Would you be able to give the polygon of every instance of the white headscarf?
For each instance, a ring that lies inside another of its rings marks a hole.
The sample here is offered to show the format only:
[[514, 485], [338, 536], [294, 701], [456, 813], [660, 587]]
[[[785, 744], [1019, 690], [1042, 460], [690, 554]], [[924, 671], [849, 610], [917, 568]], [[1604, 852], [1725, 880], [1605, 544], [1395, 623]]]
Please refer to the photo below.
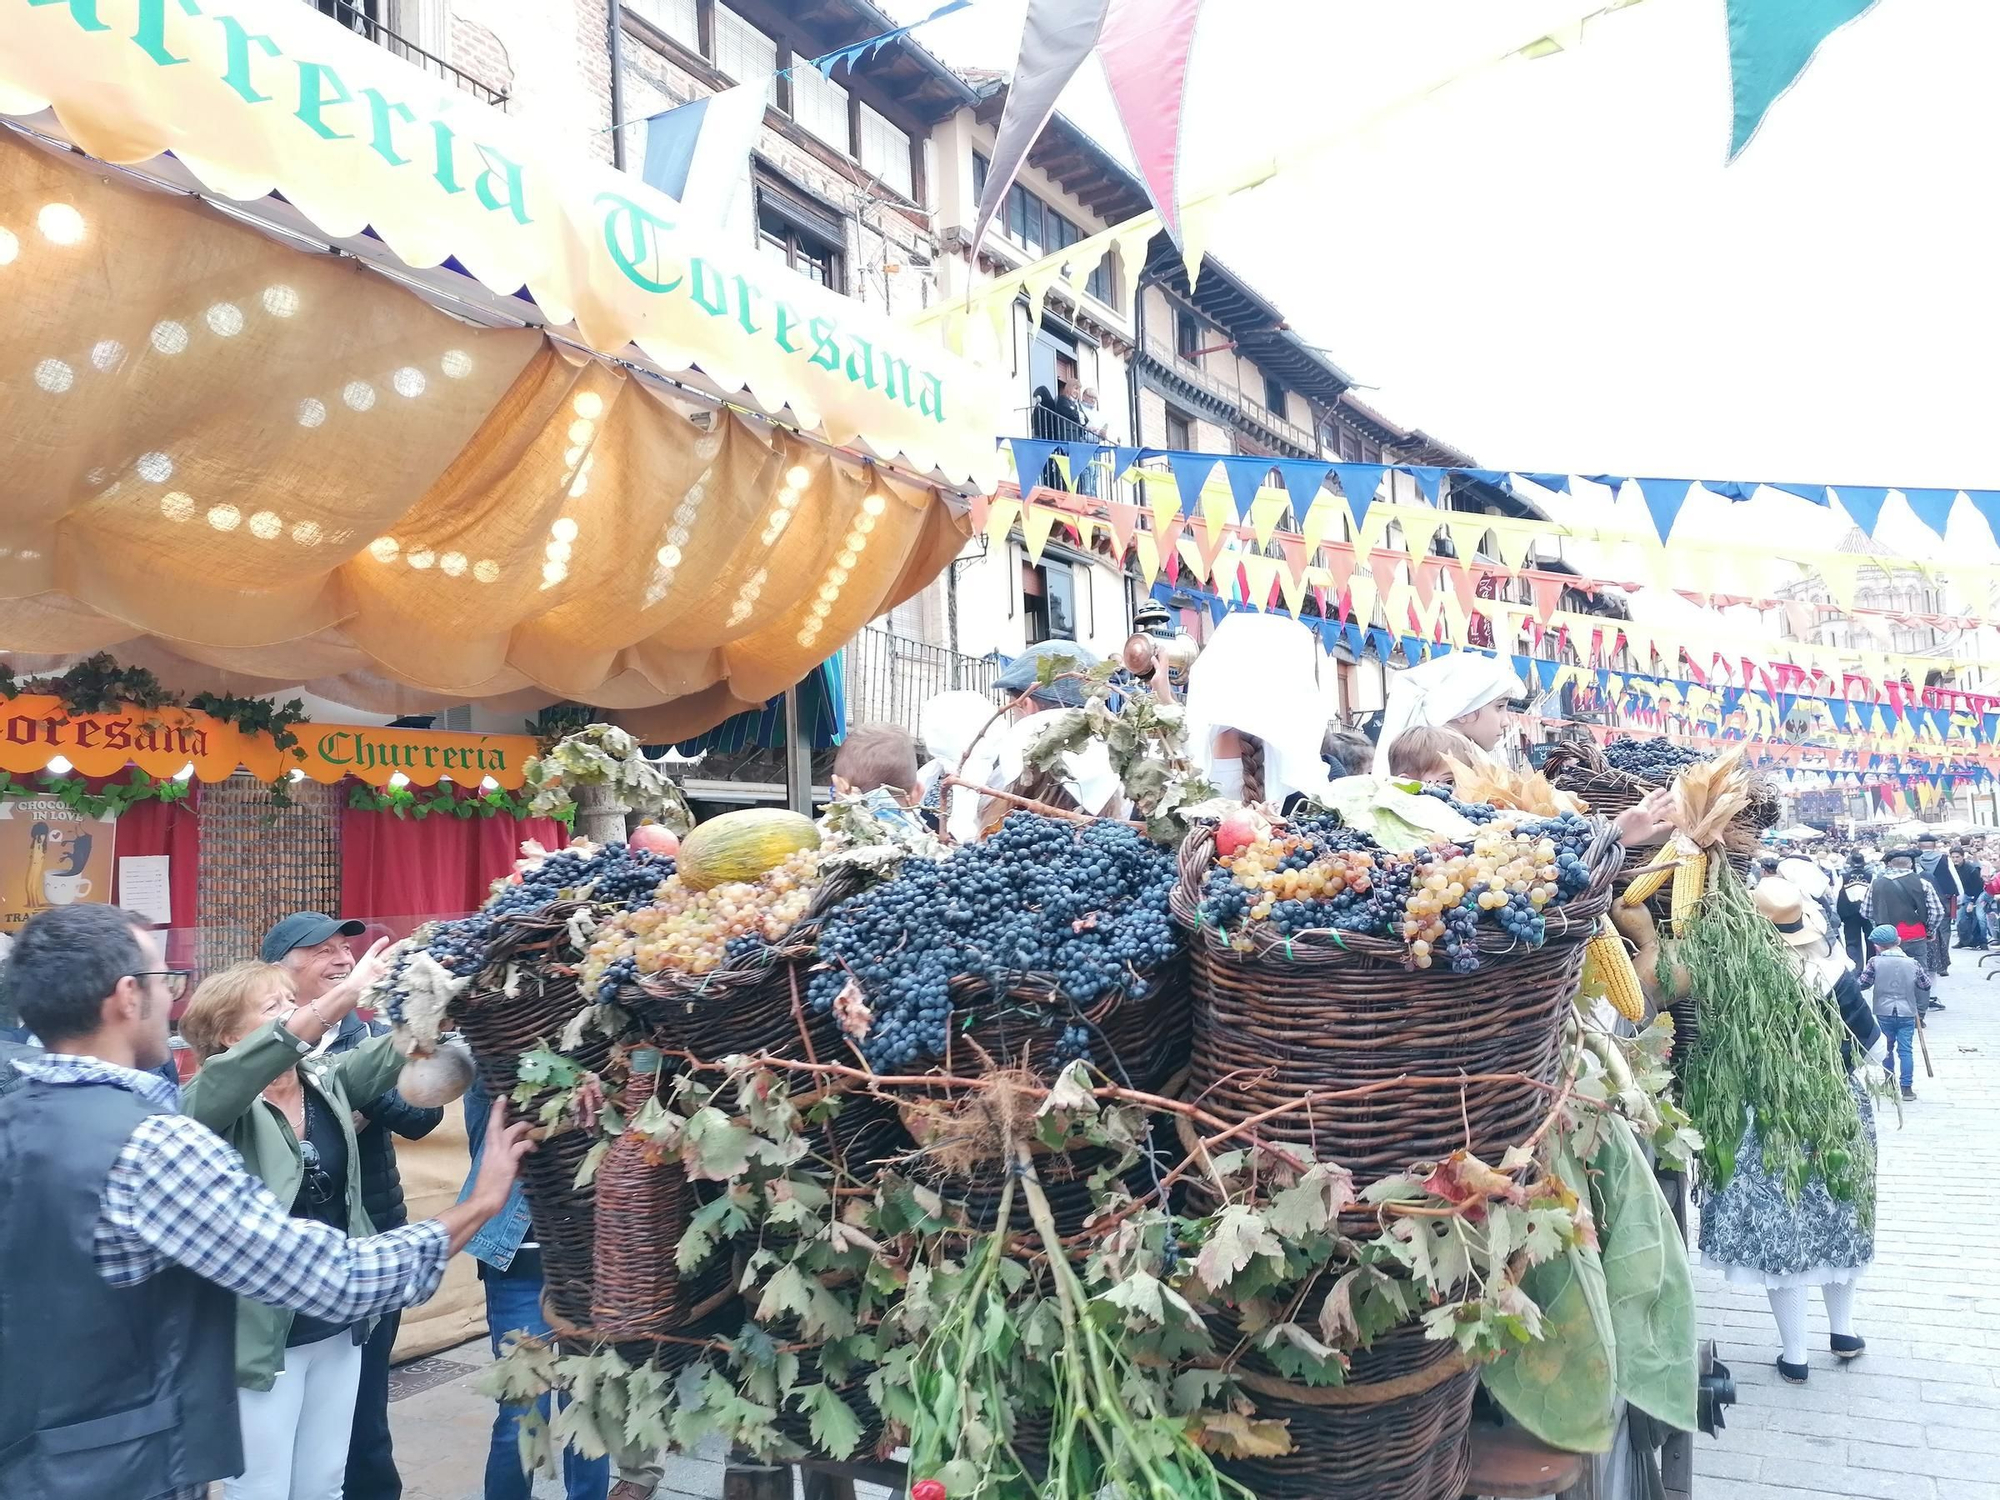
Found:
[[[1081, 750], [1064, 754], [1060, 781], [1081, 810], [1096, 815], [1121, 791], [1121, 784], [1110, 762], [1108, 750], [1103, 741], [1093, 739]], [[1009, 790], [1027, 770], [1026, 754], [1033, 741], [1067, 710], [1052, 709], [1027, 716], [1008, 725], [986, 785], [997, 790]], [[981, 741], [982, 751], [989, 741]]]
[[1514, 671], [1499, 658], [1475, 651], [1455, 651], [1396, 673], [1390, 680], [1383, 724], [1376, 746], [1373, 769], [1376, 775], [1389, 774], [1389, 754], [1397, 738], [1415, 727], [1443, 727], [1496, 701], [1525, 695], [1526, 689]]
[[1186, 701], [1188, 753], [1218, 784], [1230, 780], [1227, 767], [1217, 777], [1216, 740], [1229, 730], [1256, 737], [1264, 746], [1266, 799], [1279, 804], [1294, 791], [1323, 797], [1330, 781], [1320, 750], [1329, 718], [1330, 662], [1312, 630], [1297, 621], [1281, 616], [1242, 612], [1224, 618], [1189, 671]]
[[[919, 773], [928, 789], [940, 775], [957, 774], [962, 759], [965, 763], [964, 778], [978, 785], [990, 785], [995, 763], [1008, 727], [1004, 719], [996, 720], [996, 704], [987, 696], [966, 689], [938, 693], [924, 703], [919, 714], [919, 734], [933, 759]], [[976, 839], [978, 828], [978, 796], [962, 789], [952, 789], [941, 801], [941, 814], [955, 839]]]

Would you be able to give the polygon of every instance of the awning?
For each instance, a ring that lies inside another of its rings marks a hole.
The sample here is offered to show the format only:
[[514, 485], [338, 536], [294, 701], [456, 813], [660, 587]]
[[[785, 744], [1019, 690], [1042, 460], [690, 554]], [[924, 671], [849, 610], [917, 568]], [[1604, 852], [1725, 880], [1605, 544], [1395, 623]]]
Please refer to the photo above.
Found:
[[860, 443], [884, 459], [901, 453], [916, 470], [987, 484], [998, 474], [993, 437], [1005, 427], [1009, 396], [997, 374], [970, 365], [933, 340], [762, 257], [753, 244], [678, 226], [679, 206], [636, 178], [588, 156], [552, 153], [518, 121], [450, 87], [297, 0], [205, 0], [203, 5], [42, 0], [10, 6], [0, 64], [0, 114], [29, 118], [51, 109], [70, 139], [91, 155], [110, 163], [142, 163], [169, 152], [212, 194], [243, 202], [279, 195], [334, 241], [375, 234], [406, 267], [431, 268], [453, 261], [495, 294], [525, 289], [553, 325], [573, 323], [591, 348], [613, 354], [633, 344], [664, 370], [699, 369], [724, 392], [746, 390], [767, 413], [788, 410], [836, 444]]
[[[482, 328], [450, 316], [344, 256], [312, 254], [122, 173], [9, 136], [0, 140], [0, 390], [10, 417], [0, 433], [0, 649], [51, 655], [108, 649], [179, 688], [264, 694], [296, 686], [367, 711], [398, 716], [471, 700], [512, 712], [568, 699], [606, 710], [651, 743], [682, 739], [781, 693], [874, 616], [920, 589], [960, 548], [963, 523], [926, 482], [742, 415], [705, 410], [625, 368], [524, 328]], [[746, 382], [766, 409], [782, 404], [920, 468], [972, 473], [993, 462], [994, 417], [975, 398], [983, 376], [886, 320], [748, 251], [688, 240], [668, 227], [674, 206], [626, 176], [588, 162], [545, 168], [506, 117], [438, 86], [295, 0], [226, 0], [192, 17], [168, 5], [162, 33], [83, 3], [16, 8], [0, 56], [0, 110], [24, 114], [52, 101], [64, 128], [92, 153], [131, 162], [168, 147], [212, 189], [234, 195], [279, 190], [332, 236], [372, 229], [415, 266], [454, 257], [493, 287], [529, 286], [546, 310], [572, 310], [590, 342], [614, 351], [628, 332], [659, 366], [699, 365], [714, 385]], [[410, 153], [403, 108], [456, 140], [451, 185]], [[251, 104], [231, 84], [227, 20], [270, 42], [249, 44]]]
[[[798, 684], [798, 712], [805, 742], [813, 750], [823, 750], [841, 744], [846, 734], [845, 674], [843, 653], [837, 653]], [[749, 748], [778, 749], [786, 745], [784, 696], [778, 695], [758, 709], [738, 713], [704, 733], [672, 746], [677, 753], [690, 756], [706, 752], [738, 754]]]

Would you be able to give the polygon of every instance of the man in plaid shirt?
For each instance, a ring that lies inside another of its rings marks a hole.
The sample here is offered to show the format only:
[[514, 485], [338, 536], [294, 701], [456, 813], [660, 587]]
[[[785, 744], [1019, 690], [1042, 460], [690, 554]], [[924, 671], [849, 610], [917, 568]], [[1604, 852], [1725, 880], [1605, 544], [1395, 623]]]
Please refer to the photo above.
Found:
[[288, 1212], [217, 1135], [177, 1112], [174, 1087], [150, 1071], [168, 1056], [168, 1012], [187, 975], [164, 968], [158, 939], [128, 914], [106, 906], [79, 905], [42, 911], [21, 931], [1, 980], [47, 1053], [13, 1062], [27, 1082], [0, 1097], [0, 1369], [0, 1500], [192, 1500], [242, 1467], [233, 1371], [235, 1295], [342, 1323], [424, 1301], [435, 1291], [449, 1256], [506, 1203], [528, 1132], [496, 1108], [480, 1174], [469, 1196], [436, 1218], [360, 1240]]

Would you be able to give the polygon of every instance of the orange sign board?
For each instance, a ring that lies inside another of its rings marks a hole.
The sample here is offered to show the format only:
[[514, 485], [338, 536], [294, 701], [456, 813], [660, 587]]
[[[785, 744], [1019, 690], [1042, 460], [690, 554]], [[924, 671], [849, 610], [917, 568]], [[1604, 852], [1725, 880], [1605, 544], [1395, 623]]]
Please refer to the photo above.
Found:
[[442, 779], [476, 786], [488, 777], [508, 791], [522, 787], [524, 762], [537, 751], [534, 737], [472, 734], [345, 725], [300, 724], [293, 727], [302, 754], [279, 750], [269, 736], [246, 734], [227, 722], [184, 708], [139, 709], [97, 714], [69, 714], [54, 697], [23, 696], [0, 701], [0, 769], [20, 775], [42, 770], [58, 756], [83, 775], [110, 778], [131, 764], [158, 778], [174, 777], [190, 766], [201, 781], [218, 781], [241, 769], [269, 781], [295, 768], [327, 785], [350, 775], [379, 786], [401, 773], [415, 784], [432, 785]]
[[37, 912], [51, 906], [111, 901], [115, 817], [87, 818], [53, 797], [12, 799], [0, 803], [0, 930], [15, 931]]

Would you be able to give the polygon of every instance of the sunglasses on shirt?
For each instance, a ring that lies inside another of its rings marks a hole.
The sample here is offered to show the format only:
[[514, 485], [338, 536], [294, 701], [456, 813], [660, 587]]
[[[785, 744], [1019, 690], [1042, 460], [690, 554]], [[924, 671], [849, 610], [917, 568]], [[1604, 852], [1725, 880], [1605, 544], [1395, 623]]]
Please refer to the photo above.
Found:
[[325, 1169], [318, 1149], [312, 1141], [308, 1139], [300, 1142], [301, 1158], [304, 1169], [303, 1185], [309, 1202], [316, 1206], [324, 1205], [333, 1198], [333, 1183], [330, 1175]]

